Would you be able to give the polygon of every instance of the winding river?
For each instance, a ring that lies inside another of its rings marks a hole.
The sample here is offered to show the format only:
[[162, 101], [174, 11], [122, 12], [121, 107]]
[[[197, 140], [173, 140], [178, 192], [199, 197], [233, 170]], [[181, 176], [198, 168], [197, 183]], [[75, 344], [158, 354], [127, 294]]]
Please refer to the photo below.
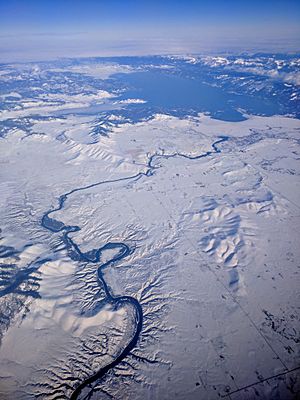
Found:
[[126, 305], [132, 306], [135, 310], [136, 315], [135, 318], [136, 325], [134, 334], [130, 341], [120, 354], [113, 361], [102, 368], [78, 385], [71, 395], [71, 400], [75, 400], [86, 386], [103, 377], [109, 371], [120, 363], [135, 347], [138, 341], [143, 325], [143, 310], [138, 300], [130, 296], [113, 296], [103, 276], [103, 270], [115, 262], [120, 261], [133, 251], [124, 243], [120, 242], [109, 242], [100, 248], [92, 250], [86, 253], [82, 252], [79, 247], [69, 236], [69, 234], [80, 230], [80, 226], [66, 226], [61, 222], [51, 218], [51, 214], [63, 209], [66, 201], [71, 195], [77, 192], [87, 190], [93, 187], [123, 181], [136, 181], [144, 176], [148, 177], [153, 174], [154, 169], [160, 168], [154, 165], [155, 159], [164, 158], [181, 157], [194, 160], [210, 156], [213, 154], [222, 152], [217, 145], [228, 140], [228, 136], [220, 136], [212, 145], [212, 150], [200, 154], [195, 156], [191, 156], [180, 153], [169, 154], [160, 154], [156, 153], [148, 157], [146, 172], [140, 172], [134, 175], [113, 180], [101, 181], [85, 186], [74, 189], [61, 195], [58, 200], [58, 206], [45, 212], [41, 221], [41, 225], [49, 231], [57, 233], [61, 232], [63, 241], [67, 247], [70, 258], [74, 260], [98, 264], [100, 263], [102, 252], [109, 249], [117, 250], [117, 253], [105, 263], [99, 265], [97, 272], [99, 283], [104, 289], [106, 298], [106, 303], [111, 304], [115, 310]]

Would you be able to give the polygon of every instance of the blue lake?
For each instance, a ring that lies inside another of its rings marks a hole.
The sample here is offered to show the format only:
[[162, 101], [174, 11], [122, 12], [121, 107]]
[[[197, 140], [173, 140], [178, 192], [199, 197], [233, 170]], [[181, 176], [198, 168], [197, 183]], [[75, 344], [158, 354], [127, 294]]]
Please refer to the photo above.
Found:
[[244, 120], [241, 109], [249, 113], [261, 115], [273, 115], [279, 113], [280, 109], [278, 104], [274, 100], [270, 99], [255, 97], [248, 95], [241, 95], [223, 90], [219, 87], [204, 83], [199, 79], [182, 77], [171, 73], [146, 71], [127, 74], [117, 74], [113, 75], [113, 79], [120, 81], [127, 86], [127, 90], [121, 95], [120, 99], [135, 98], [139, 98], [147, 101], [146, 107], [150, 107], [154, 112], [168, 112], [175, 115], [190, 114], [201, 112], [208, 112], [215, 118], [231, 121], [240, 121]]

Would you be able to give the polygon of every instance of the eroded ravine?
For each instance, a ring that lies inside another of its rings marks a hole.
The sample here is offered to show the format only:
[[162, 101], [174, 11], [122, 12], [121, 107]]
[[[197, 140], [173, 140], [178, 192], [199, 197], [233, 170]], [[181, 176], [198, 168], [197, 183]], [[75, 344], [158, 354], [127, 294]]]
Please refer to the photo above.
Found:
[[136, 181], [144, 176], [147, 177], [152, 175], [154, 170], [159, 167], [154, 165], [155, 159], [164, 158], [183, 157], [191, 160], [195, 160], [210, 156], [221, 152], [217, 145], [228, 140], [228, 136], [220, 136], [218, 140], [211, 145], [212, 150], [193, 156], [180, 153], [166, 154], [160, 154], [156, 153], [148, 157], [147, 169], [134, 175], [113, 180], [101, 181], [82, 187], [76, 188], [60, 196], [58, 200], [58, 207], [48, 210], [42, 217], [41, 224], [44, 228], [54, 233], [61, 233], [63, 242], [66, 246], [70, 258], [74, 260], [98, 264], [101, 263], [101, 255], [104, 251], [109, 249], [117, 250], [117, 253], [110, 259], [104, 263], [99, 265], [97, 275], [99, 283], [104, 290], [106, 303], [111, 305], [114, 310], [127, 305], [132, 306], [135, 310], [135, 333], [127, 345], [113, 361], [102, 368], [78, 385], [71, 396], [71, 400], [76, 400], [84, 388], [95, 381], [102, 378], [105, 374], [124, 360], [129, 353], [134, 349], [139, 339], [143, 324], [143, 312], [142, 307], [136, 298], [129, 296], [113, 296], [104, 278], [103, 270], [116, 262], [120, 261], [133, 252], [126, 243], [120, 242], [109, 242], [100, 248], [92, 250], [88, 252], [82, 252], [74, 240], [70, 238], [69, 234], [80, 231], [80, 226], [66, 226], [62, 222], [50, 217], [50, 215], [63, 209], [66, 201], [73, 194], [77, 192], [87, 190], [94, 187], [102, 185], [111, 184], [123, 181]]

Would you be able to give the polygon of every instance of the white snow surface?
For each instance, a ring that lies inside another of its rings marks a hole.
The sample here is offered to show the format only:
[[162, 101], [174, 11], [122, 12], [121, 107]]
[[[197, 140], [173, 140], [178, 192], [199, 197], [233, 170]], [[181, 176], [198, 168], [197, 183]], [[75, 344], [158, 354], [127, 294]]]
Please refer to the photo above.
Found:
[[[68, 398], [78, 384], [115, 358], [128, 343], [134, 331], [133, 308], [128, 306], [114, 310], [109, 305], [101, 306], [103, 292], [96, 279], [97, 265], [71, 261], [59, 234], [50, 233], [40, 225], [42, 215], [57, 204], [59, 196], [74, 189], [99, 182], [133, 176], [148, 169], [149, 157], [155, 153], [153, 174], [142, 178], [103, 184], [76, 192], [69, 196], [63, 209], [50, 216], [67, 225], [77, 225], [82, 229], [71, 236], [83, 252], [98, 248], [108, 242], [124, 242], [135, 250], [128, 257], [105, 270], [105, 279], [114, 295], [129, 295], [138, 299], [143, 309], [144, 321], [140, 339], [131, 356], [100, 381], [93, 384], [97, 390], [91, 398], [140, 399], [254, 399], [292, 399], [295, 391], [299, 390], [299, 295], [299, 247], [300, 211], [299, 120], [285, 117], [259, 117], [249, 115], [243, 122], [223, 122], [202, 114], [184, 119], [158, 114], [150, 120], [116, 126], [96, 143], [90, 143], [88, 133], [94, 123], [89, 117], [71, 115], [39, 121], [32, 120], [31, 136], [15, 128], [0, 142], [1, 166], [1, 244], [18, 249], [19, 255], [1, 259], [4, 265], [14, 265], [19, 271], [28, 263], [47, 258], [19, 289], [2, 297], [0, 301], [1, 311], [11, 304], [11, 320], [4, 331], [0, 351], [0, 397], [5, 399]], [[42, 101], [37, 104], [28, 104], [20, 111], [10, 111], [10, 118], [26, 112], [27, 108], [49, 111]], [[29, 299], [21, 308], [22, 291], [37, 288], [41, 297]], [[212, 144], [227, 135], [228, 140], [216, 145], [220, 153], [213, 152]], [[181, 155], [195, 157], [210, 151], [210, 156], [191, 160]], [[63, 130], [66, 140], [56, 140]], [[108, 73], [86, 70], [88, 74]], [[84, 95], [75, 101], [85, 103]], [[224, 63], [219, 57], [213, 62]]]

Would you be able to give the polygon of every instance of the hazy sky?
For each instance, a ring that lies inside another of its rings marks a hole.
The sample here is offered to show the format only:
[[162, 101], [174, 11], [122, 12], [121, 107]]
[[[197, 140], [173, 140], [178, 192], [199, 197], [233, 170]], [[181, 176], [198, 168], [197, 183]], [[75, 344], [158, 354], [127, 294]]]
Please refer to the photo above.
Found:
[[49, 59], [63, 56], [120, 55], [176, 53], [190, 53], [203, 52], [256, 50], [269, 51], [300, 50], [300, 1], [292, 0], [162, 0], [158, 1], [112, 0], [0, 0], [0, 61], [6, 61], [28, 59]]

